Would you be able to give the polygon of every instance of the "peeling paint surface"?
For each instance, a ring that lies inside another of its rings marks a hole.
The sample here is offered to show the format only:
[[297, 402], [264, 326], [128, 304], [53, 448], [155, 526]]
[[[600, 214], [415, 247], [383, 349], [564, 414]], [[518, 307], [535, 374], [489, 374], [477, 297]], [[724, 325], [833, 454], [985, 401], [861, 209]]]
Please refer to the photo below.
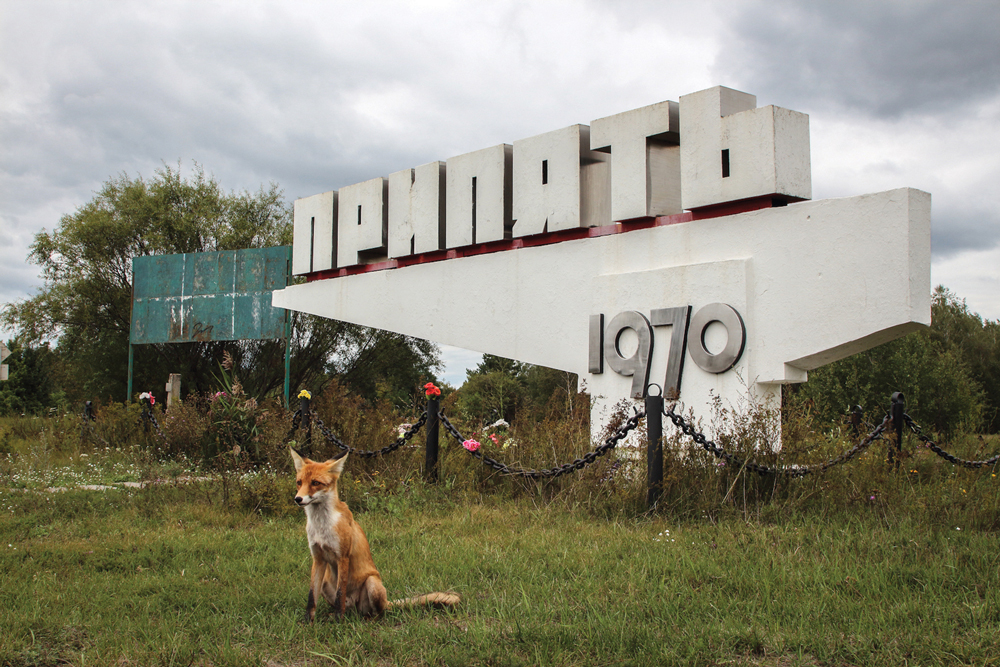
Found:
[[131, 323], [131, 344], [139, 344], [283, 338], [285, 334], [285, 309], [271, 307], [271, 292], [287, 286], [291, 259], [291, 246], [280, 246], [271, 248], [137, 257], [133, 259], [133, 301]]

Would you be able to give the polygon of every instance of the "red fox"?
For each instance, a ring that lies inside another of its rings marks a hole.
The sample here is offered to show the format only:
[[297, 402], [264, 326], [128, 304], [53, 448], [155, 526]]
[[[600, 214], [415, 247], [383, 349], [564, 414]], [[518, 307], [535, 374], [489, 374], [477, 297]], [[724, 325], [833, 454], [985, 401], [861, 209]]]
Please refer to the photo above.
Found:
[[290, 449], [296, 472], [296, 503], [304, 508], [307, 520], [306, 529], [309, 546], [313, 558], [310, 588], [306, 609], [308, 622], [314, 621], [317, 601], [321, 595], [341, 617], [349, 609], [355, 609], [364, 617], [380, 616], [388, 609], [422, 605], [453, 606], [460, 602], [459, 596], [451, 593], [435, 593], [389, 602], [380, 574], [375, 566], [366, 536], [360, 525], [355, 522], [348, 505], [339, 499], [337, 484], [348, 456], [317, 463]]

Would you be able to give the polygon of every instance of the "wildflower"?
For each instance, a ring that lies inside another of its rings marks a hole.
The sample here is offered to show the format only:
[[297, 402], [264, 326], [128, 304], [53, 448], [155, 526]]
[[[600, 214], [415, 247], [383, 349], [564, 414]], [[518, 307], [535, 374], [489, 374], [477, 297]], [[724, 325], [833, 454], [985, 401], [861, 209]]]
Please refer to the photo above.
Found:
[[470, 439], [463, 442], [463, 447], [469, 451], [474, 452], [478, 450], [480, 446], [481, 446], [479, 442], [475, 440]]
[[490, 434], [489, 438], [491, 439], [494, 444], [498, 444], [499, 440], [498, 436], [495, 434]]
[[433, 382], [429, 382], [424, 385], [425, 395], [428, 397], [441, 396], [441, 391]]
[[311, 399], [311, 394], [308, 390], [302, 389], [299, 393], [297, 397], [301, 399], [302, 398]]

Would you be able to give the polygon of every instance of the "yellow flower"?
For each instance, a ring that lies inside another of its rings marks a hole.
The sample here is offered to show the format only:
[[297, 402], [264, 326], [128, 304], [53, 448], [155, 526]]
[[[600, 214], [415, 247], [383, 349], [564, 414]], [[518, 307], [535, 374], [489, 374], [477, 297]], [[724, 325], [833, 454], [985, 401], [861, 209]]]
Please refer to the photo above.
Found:
[[298, 398], [302, 398], [311, 399], [311, 393], [307, 390], [304, 389], [299, 392], [298, 397]]

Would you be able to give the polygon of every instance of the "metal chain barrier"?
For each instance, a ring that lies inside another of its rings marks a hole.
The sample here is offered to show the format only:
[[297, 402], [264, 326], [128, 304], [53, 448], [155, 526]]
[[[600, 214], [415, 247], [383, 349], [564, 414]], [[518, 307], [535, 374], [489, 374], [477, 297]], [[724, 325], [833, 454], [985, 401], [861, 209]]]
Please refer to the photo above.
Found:
[[149, 410], [144, 409], [143, 418], [153, 425], [157, 433], [162, 439], [165, 442], [167, 442], [167, 438], [160, 426], [151, 408], [147, 409]]
[[773, 468], [742, 459], [728, 452], [697, 430], [682, 416], [674, 412], [674, 404], [664, 408], [664, 414], [686, 435], [690, 437], [704, 449], [717, 457], [737, 467], [746, 469], [761, 475], [773, 474], [796, 478], [818, 472], [823, 472], [831, 467], [849, 461], [867, 449], [875, 440], [880, 439], [882, 434], [892, 422], [891, 416], [887, 415], [880, 424], [860, 442], [845, 452], [821, 464], [812, 466], [796, 466]]
[[973, 469], [977, 469], [985, 467], [991, 467], [1000, 462], [1000, 454], [995, 455], [990, 459], [978, 461], [966, 460], [961, 459], [947, 452], [941, 448], [932, 440], [928, 436], [924, 435], [921, 428], [914, 422], [910, 416], [904, 413], [903, 419], [910, 429], [926, 447], [942, 458], [954, 464]]
[[300, 426], [302, 417], [302, 412], [300, 408], [294, 412], [292, 416], [292, 423], [288, 433], [284, 439], [286, 443], [291, 442]]
[[[536, 470], [512, 468], [481, 453], [478, 449], [474, 451], [466, 449], [473, 457], [480, 459], [482, 463], [506, 475], [525, 477], [533, 479], [554, 478], [580, 469], [595, 462], [597, 458], [603, 455], [615, 447], [633, 430], [638, 426], [639, 422], [645, 415], [645, 411], [639, 410], [623, 424], [596, 449], [573, 461], [550, 469]], [[438, 417], [445, 429], [462, 445], [466, 440], [443, 412], [439, 412]]]
[[156, 416], [151, 409], [145, 417], [146, 417], [156, 430], [157, 434], [163, 439], [163, 443], [167, 441], [167, 436], [160, 427], [160, 423], [156, 420]]
[[353, 448], [342, 441], [326, 427], [315, 411], [311, 411], [311, 416], [320, 429], [327, 441], [336, 446], [346, 453], [350, 453], [356, 456], [367, 458], [386, 455], [402, 447], [423, 427], [427, 420], [427, 411], [423, 412], [418, 420], [392, 444], [386, 446], [379, 450], [370, 451]]
[[81, 430], [81, 442], [85, 441], [88, 437], [93, 438], [103, 443], [106, 447], [110, 448], [111, 444], [97, 433], [94, 423], [96, 420], [91, 400], [84, 403], [84, 409], [80, 415], [82, 423]]

